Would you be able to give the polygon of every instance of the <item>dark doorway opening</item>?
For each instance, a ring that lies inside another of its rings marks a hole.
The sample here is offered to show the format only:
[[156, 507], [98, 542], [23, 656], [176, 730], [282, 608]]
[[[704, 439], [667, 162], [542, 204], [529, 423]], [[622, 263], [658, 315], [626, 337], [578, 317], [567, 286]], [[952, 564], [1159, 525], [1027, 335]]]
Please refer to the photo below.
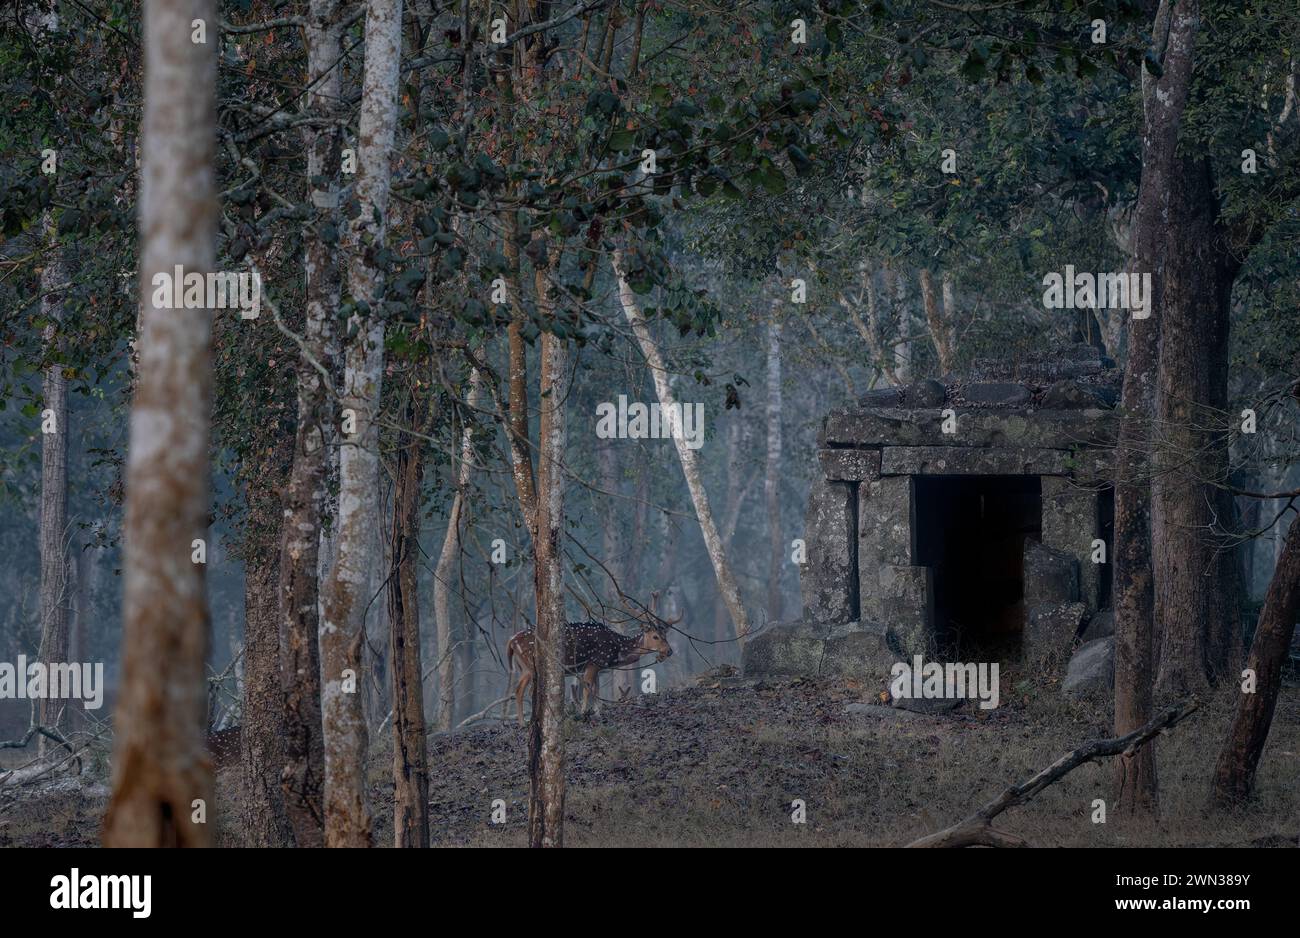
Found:
[[952, 661], [1004, 660], [1017, 655], [1025, 620], [1023, 572], [1024, 539], [1041, 539], [1041, 486], [1039, 476], [918, 476], [915, 480], [916, 527], [916, 563], [932, 568], [934, 631], [940, 654]]

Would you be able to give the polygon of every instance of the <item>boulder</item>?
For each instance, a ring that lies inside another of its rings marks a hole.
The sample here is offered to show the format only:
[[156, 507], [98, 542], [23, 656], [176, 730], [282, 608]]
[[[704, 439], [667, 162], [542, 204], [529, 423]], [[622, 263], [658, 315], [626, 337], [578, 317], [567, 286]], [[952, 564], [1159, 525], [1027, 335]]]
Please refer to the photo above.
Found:
[[746, 677], [763, 676], [780, 677], [813, 676], [818, 674], [824, 649], [824, 636], [804, 621], [775, 625], [746, 641], [742, 655], [742, 667]]
[[944, 385], [931, 379], [927, 379], [913, 383], [903, 390], [902, 406], [907, 407], [925, 408], [940, 407], [945, 403], [947, 396], [947, 391]]
[[774, 625], [748, 641], [744, 649], [742, 663], [745, 677], [853, 677], [870, 684], [884, 683], [899, 656], [892, 648], [894, 642], [886, 626], [870, 622], [850, 622], [831, 627], [803, 621]]
[[1061, 690], [1067, 696], [1076, 698], [1096, 693], [1104, 693], [1113, 688], [1114, 674], [1114, 637], [1104, 637], [1082, 644], [1070, 659]]
[[1086, 605], [1077, 601], [1031, 606], [1028, 610], [1023, 638], [1024, 661], [1032, 666], [1053, 668], [1068, 657], [1087, 612]]
[[859, 405], [865, 408], [880, 407], [892, 407], [897, 406], [901, 403], [902, 395], [902, 390], [898, 388], [886, 388], [884, 389], [876, 389], [868, 391], [859, 397]]
[[1099, 639], [1114, 636], [1114, 610], [1110, 607], [1105, 607], [1091, 616], [1080, 638], [1080, 642], [1087, 643]]
[[1004, 382], [991, 382], [968, 385], [964, 390], [963, 395], [967, 402], [975, 404], [1010, 406], [1025, 404], [1031, 400], [1032, 394], [1027, 388], [1019, 384]]
[[1041, 401], [1041, 407], [1052, 409], [1082, 409], [1095, 408], [1105, 405], [1100, 397], [1090, 389], [1070, 380], [1061, 380], [1054, 383], [1045, 391]]
[[823, 643], [823, 652], [817, 677], [853, 677], [870, 684], [887, 680], [891, 667], [899, 658], [891, 649], [891, 636], [885, 626], [869, 622], [843, 624], [833, 628]]
[[1025, 540], [1023, 562], [1024, 598], [1027, 606], [1075, 602], [1079, 597], [1079, 575], [1077, 559], [1069, 554], [1045, 546], [1031, 537]]

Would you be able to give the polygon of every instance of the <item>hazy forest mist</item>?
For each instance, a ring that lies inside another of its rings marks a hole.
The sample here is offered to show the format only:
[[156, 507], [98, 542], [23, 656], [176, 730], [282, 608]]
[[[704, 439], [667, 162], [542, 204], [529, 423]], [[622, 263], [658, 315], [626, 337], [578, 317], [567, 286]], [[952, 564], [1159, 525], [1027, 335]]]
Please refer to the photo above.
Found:
[[0, 20], [0, 846], [1295, 846], [1300, 840], [1300, 532], [1292, 523], [1300, 493], [1300, 8], [1291, 0], [734, 0], [13, 0]]

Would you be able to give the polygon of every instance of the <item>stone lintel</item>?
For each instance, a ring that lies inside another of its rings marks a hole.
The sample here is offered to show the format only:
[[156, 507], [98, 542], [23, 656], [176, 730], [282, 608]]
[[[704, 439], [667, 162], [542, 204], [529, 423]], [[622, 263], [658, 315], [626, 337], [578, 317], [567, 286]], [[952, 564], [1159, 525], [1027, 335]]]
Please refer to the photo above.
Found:
[[924, 446], [917, 447], [887, 446], [882, 449], [880, 473], [884, 476], [909, 475], [1068, 475], [1074, 462], [1071, 452], [1056, 449], [984, 447]]
[[826, 417], [819, 435], [819, 445], [826, 447], [920, 446], [1031, 448], [1069, 450], [1076, 447], [1108, 446], [1114, 443], [1117, 426], [1115, 411], [1099, 409], [1065, 410], [1054, 411], [1025, 408], [952, 408], [956, 416], [956, 432], [943, 433], [943, 408], [884, 408], [834, 411]]

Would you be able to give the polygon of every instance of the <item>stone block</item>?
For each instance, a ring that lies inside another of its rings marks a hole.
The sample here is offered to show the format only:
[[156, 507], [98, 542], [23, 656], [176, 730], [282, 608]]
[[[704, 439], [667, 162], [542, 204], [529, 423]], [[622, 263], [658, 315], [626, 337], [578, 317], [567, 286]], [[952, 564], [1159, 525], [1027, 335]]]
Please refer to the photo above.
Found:
[[[1042, 482], [1042, 543], [1046, 546], [1073, 556], [1078, 560], [1080, 589], [1079, 597], [1086, 605], [1089, 612], [1094, 612], [1099, 608], [1101, 587], [1101, 567], [1092, 560], [1094, 540], [1100, 538], [1099, 490], [1085, 487], [1065, 478], [1043, 477]], [[1106, 560], [1110, 560], [1108, 546]]]
[[1076, 558], [1070, 554], [1047, 547], [1029, 537], [1025, 542], [1023, 560], [1024, 599], [1027, 606], [1074, 602], [1079, 600], [1079, 564]]
[[930, 654], [933, 641], [933, 624], [931, 618], [933, 606], [933, 572], [929, 567], [884, 564], [879, 569], [881, 619], [889, 626], [896, 638], [898, 650], [905, 656]]
[[823, 449], [818, 452], [819, 461], [824, 477], [830, 481], [847, 481], [860, 482], [877, 478], [881, 473], [881, 452], [877, 449], [868, 450], [852, 449]]
[[858, 618], [857, 546], [858, 542], [856, 485], [815, 478], [810, 488], [804, 535], [807, 556], [799, 574], [804, 618], [812, 622], [839, 623]]
[[1070, 472], [1072, 455], [1064, 450], [1028, 448], [989, 448], [942, 446], [907, 447], [899, 446], [884, 446], [881, 451], [880, 473], [885, 476], [900, 475], [1061, 475]]

